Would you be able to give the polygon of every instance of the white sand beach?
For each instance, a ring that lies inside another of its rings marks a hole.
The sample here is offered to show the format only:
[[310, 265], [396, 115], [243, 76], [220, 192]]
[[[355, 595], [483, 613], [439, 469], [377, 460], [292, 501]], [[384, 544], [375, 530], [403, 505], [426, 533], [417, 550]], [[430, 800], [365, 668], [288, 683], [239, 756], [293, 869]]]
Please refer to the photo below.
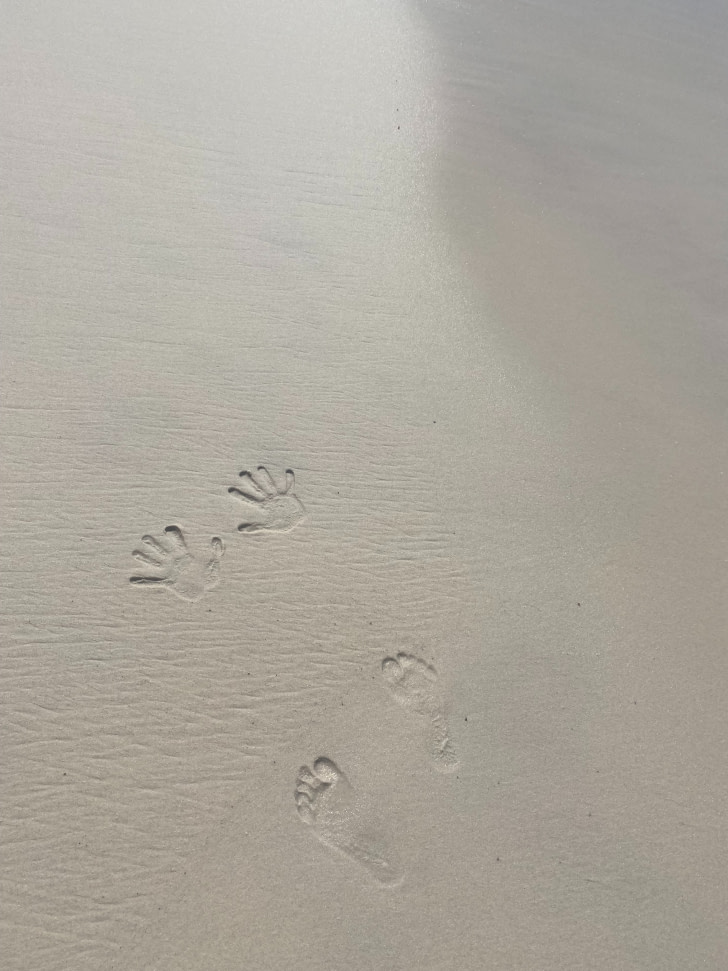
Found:
[[2, 289], [2, 881], [0, 970], [36, 971], [724, 971], [728, 952], [727, 525], [728, 9], [718, 2], [417, 0], [212, 0], [211, 4], [9, 1], [1, 15], [3, 204]]

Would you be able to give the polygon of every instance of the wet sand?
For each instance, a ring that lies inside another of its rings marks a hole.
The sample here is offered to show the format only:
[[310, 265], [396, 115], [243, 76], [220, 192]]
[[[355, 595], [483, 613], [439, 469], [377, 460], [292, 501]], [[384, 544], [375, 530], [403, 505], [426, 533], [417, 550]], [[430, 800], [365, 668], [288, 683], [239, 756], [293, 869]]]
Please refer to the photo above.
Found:
[[[8, 183], [4, 277], [3, 516], [4, 895], [0, 967], [11, 969], [479, 969], [717, 969], [726, 953], [725, 578], [725, 217], [726, 15], [718, 6], [577, 4], [350, 3], [166, 6], [12, 5], [3, 36]], [[181, 530], [200, 584], [131, 584], [144, 534], [162, 542], [160, 575], [178, 545]], [[276, 519], [289, 468], [304, 515]], [[266, 529], [239, 531], [252, 514]], [[254, 505], [228, 493], [243, 484]]]

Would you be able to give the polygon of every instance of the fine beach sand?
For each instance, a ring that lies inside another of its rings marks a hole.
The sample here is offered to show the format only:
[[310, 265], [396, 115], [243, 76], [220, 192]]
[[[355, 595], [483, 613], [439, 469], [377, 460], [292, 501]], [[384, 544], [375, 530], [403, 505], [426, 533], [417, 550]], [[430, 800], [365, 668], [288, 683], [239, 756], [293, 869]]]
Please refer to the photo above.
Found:
[[1, 971], [342, 971], [724, 971], [728, 951], [726, 501], [728, 129], [728, 14], [719, 3], [654, 2], [389, 0], [106, 3], [10, 3], [1, 16], [3, 111], [2, 691], [3, 695]]

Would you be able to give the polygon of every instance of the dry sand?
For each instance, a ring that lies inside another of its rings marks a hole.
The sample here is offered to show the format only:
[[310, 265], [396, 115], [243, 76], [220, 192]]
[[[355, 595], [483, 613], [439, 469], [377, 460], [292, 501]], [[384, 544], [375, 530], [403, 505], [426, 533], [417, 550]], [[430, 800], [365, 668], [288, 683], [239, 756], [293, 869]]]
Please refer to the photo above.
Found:
[[724, 971], [728, 952], [726, 566], [726, 276], [728, 204], [728, 14], [718, 3], [477, 2], [358, 0], [66, 3], [11, 1], [2, 11], [3, 157], [3, 819], [1, 968], [5, 971], [304, 971]]

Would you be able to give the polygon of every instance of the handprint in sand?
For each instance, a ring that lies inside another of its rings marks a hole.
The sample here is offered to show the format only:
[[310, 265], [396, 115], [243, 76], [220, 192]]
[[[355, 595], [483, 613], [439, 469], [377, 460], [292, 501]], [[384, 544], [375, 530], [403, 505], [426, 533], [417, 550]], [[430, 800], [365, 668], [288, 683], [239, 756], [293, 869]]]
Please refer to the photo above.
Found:
[[265, 467], [259, 466], [255, 472], [244, 471], [240, 473], [240, 481], [238, 486], [229, 488], [228, 492], [243, 503], [246, 517], [238, 526], [239, 531], [251, 533], [264, 531], [279, 532], [287, 532], [295, 528], [306, 517], [305, 509], [293, 491], [295, 483], [293, 470], [287, 469], [285, 473], [285, 483], [282, 487], [277, 484]]
[[160, 585], [181, 599], [188, 601], [197, 601], [206, 591], [219, 584], [220, 561], [224, 552], [224, 542], [218, 537], [212, 538], [208, 555], [199, 557], [193, 555], [189, 550], [182, 530], [176, 526], [168, 526], [159, 540], [148, 534], [142, 537], [142, 546], [134, 550], [132, 555], [152, 571], [145, 575], [131, 576], [130, 583], [138, 585]]

